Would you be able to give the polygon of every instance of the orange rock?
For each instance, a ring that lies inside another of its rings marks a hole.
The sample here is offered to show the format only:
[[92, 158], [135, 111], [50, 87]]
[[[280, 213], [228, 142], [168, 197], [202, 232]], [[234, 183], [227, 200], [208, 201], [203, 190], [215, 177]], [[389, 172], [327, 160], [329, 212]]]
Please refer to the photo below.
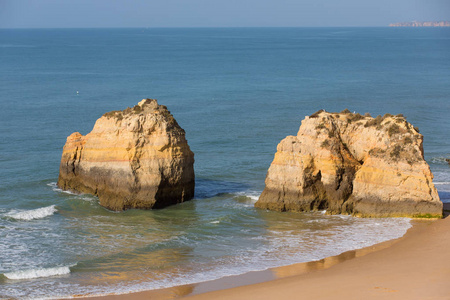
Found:
[[297, 136], [288, 136], [279, 143], [274, 159], [267, 173], [265, 188], [255, 207], [281, 211], [303, 211], [326, 210], [330, 214], [351, 214], [366, 217], [384, 217], [397, 216], [420, 217], [442, 217], [442, 203], [432, 182], [433, 176], [423, 156], [423, 136], [401, 116], [386, 115], [375, 118], [353, 114], [347, 110], [340, 113], [331, 113], [320, 111], [303, 120]]
[[194, 196], [195, 179], [193, 166], [194, 162], [194, 156], [187, 143], [184, 130], [180, 127], [165, 106], [159, 105], [155, 99], [144, 99], [137, 106], [121, 111], [115, 111], [107, 113], [97, 120], [92, 131], [85, 136], [77, 132], [70, 135], [64, 147], [60, 167], [58, 186], [63, 189], [83, 193], [89, 193], [98, 196], [101, 205], [113, 210], [122, 210], [130, 208], [140, 208], [144, 209], [159, 208], [189, 200]]

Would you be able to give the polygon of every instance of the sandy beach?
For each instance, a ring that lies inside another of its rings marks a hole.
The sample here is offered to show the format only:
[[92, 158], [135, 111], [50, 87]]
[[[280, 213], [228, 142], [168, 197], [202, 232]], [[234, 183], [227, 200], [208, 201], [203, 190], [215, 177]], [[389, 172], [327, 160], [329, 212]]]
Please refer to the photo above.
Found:
[[115, 300], [120, 299], [173, 299], [178, 298], [194, 300], [199, 299], [334, 299], [450, 299], [450, 285], [448, 281], [450, 274], [450, 264], [448, 260], [450, 245], [450, 217], [440, 220], [412, 220], [414, 225], [402, 238], [359, 250], [351, 251], [315, 262], [297, 264], [265, 271], [229, 277], [214, 281], [165, 289], [122, 295], [112, 295], [101, 297], [92, 297], [91, 299]]
[[450, 274], [450, 266], [448, 262], [448, 253], [450, 245], [450, 220], [448, 218], [417, 228], [389, 247], [364, 256], [355, 258], [336, 265], [331, 268], [254, 285], [196, 295], [185, 299], [345, 299], [450, 299], [450, 286], [447, 280]]

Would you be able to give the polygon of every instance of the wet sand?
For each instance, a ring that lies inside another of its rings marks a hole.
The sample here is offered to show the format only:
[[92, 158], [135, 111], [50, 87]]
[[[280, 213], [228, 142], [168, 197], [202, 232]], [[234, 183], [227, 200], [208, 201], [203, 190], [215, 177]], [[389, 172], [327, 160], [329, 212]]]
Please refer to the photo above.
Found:
[[133, 300], [146, 299], [172, 299], [179, 298], [192, 300], [213, 299], [366, 299], [450, 299], [450, 251], [450, 218], [439, 220], [413, 220], [413, 226], [402, 238], [359, 250], [345, 252], [340, 255], [313, 262], [296, 264], [259, 272], [252, 272], [242, 275], [229, 277], [207, 282], [164, 289], [121, 295], [110, 295], [99, 297], [93, 297], [89, 299], [108, 300], [129, 299]]

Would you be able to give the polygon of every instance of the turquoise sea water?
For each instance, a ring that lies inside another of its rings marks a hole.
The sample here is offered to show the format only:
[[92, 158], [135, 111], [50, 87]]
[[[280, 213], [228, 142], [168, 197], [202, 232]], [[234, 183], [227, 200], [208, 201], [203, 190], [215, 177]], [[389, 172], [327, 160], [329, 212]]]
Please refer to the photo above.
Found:
[[[230, 28], [226, 29], [116, 29], [0, 30], [0, 298], [41, 298], [93, 293], [125, 292], [198, 282], [298, 262], [310, 261], [401, 236], [410, 226], [409, 219], [361, 219], [344, 216], [327, 216], [320, 213], [278, 213], [255, 209], [253, 205], [264, 186], [264, 178], [279, 141], [286, 136], [296, 134], [302, 118], [320, 109], [339, 112], [345, 108], [362, 113], [381, 114], [404, 114], [424, 135], [425, 155], [435, 176], [435, 183], [444, 202], [450, 202], [450, 168], [444, 160], [450, 156], [450, 30], [446, 28]], [[195, 154], [196, 196], [194, 200], [162, 210], [111, 212], [99, 206], [95, 197], [65, 193], [56, 188], [60, 157], [66, 137], [74, 131], [89, 133], [96, 119], [105, 112], [135, 105], [143, 98], [155, 98], [169, 109], [186, 132], [189, 144]]]

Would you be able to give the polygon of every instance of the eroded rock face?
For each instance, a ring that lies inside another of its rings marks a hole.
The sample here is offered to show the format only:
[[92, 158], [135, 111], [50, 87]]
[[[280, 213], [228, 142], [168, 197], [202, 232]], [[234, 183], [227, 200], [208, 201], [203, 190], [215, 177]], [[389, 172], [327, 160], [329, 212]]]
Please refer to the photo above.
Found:
[[159, 208], [189, 200], [194, 196], [195, 177], [194, 172], [194, 154], [190, 149], [185, 138], [185, 132], [177, 123], [165, 106], [159, 105], [155, 99], [144, 99], [137, 106], [121, 111], [115, 111], [107, 113], [97, 120], [93, 129], [90, 133], [84, 136], [77, 132], [70, 135], [63, 149], [58, 182], [58, 186], [64, 190], [93, 194], [98, 196], [101, 205], [112, 210], [122, 210], [130, 208], [150, 209]]
[[331, 214], [350, 214], [366, 217], [388, 217], [397, 216], [420, 217], [442, 217], [442, 203], [432, 182], [433, 176], [423, 156], [423, 136], [402, 116], [385, 115], [375, 118], [353, 114], [347, 110], [340, 113], [331, 113], [320, 111], [303, 120], [297, 136], [288, 136], [279, 143], [275, 157], [267, 173], [264, 190], [255, 207], [280, 211], [307, 211], [326, 210]]

